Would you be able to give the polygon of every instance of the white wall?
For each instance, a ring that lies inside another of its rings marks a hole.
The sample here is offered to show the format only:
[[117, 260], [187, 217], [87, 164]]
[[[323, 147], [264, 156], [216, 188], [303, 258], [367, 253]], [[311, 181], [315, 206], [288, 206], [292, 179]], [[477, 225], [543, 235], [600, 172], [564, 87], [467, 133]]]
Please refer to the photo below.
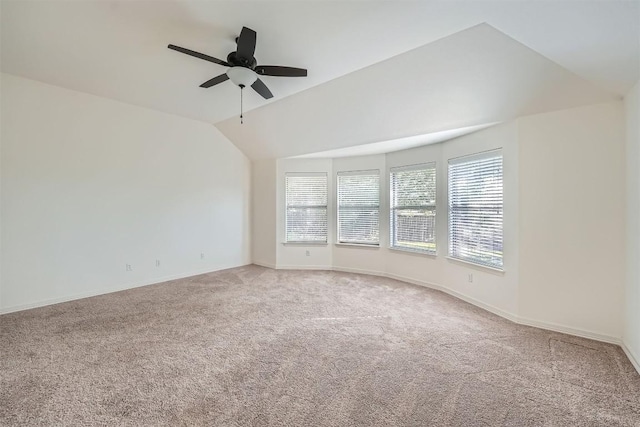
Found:
[[525, 117], [519, 120], [520, 164], [520, 315], [527, 319], [539, 320], [610, 337], [621, 337], [625, 258], [624, 238], [625, 196], [624, 131], [622, 102], [614, 102]]
[[[447, 254], [447, 210], [448, 202], [446, 189], [448, 188], [446, 167], [448, 159], [485, 151], [501, 148], [503, 156], [503, 184], [504, 190], [503, 231], [504, 273], [498, 273], [484, 269], [474, 269], [466, 264], [462, 265], [454, 261], [439, 259], [442, 264], [440, 283], [447, 288], [494, 308], [516, 316], [518, 312], [517, 302], [519, 266], [519, 252], [518, 243], [519, 239], [518, 214], [519, 194], [518, 190], [519, 166], [517, 131], [517, 122], [509, 122], [443, 144], [440, 180], [446, 185], [441, 186], [443, 204], [440, 204], [440, 216], [439, 239], [443, 244], [443, 255]], [[468, 277], [470, 273], [474, 274], [473, 282], [469, 284]]]
[[[291, 159], [278, 161], [278, 239], [282, 240], [285, 171], [326, 171], [331, 177], [329, 190], [335, 207], [335, 174], [342, 170], [382, 169], [380, 248], [366, 248], [329, 245], [318, 260], [304, 257], [305, 246], [278, 248], [276, 268], [327, 268], [384, 275], [438, 288], [519, 322], [618, 343], [622, 335], [622, 314], [624, 283], [624, 135], [622, 102], [614, 102], [526, 117], [439, 144], [374, 156], [327, 159]], [[447, 159], [502, 147], [504, 163], [504, 273], [447, 259]], [[419, 255], [389, 249], [388, 176], [391, 167], [432, 161], [437, 163], [437, 256]], [[335, 209], [330, 207], [330, 244], [335, 240]], [[473, 282], [468, 282], [469, 274], [473, 274]], [[591, 202], [594, 208], [584, 209]]]
[[2, 266], [2, 210], [2, 196], [1, 198], [2, 183], [2, 134], [3, 123], [2, 116], [3, 115], [1, 106], [2, 98], [2, 90], [3, 82], [2, 75], [0, 72], [0, 314], [2, 311], [3, 303]]
[[[250, 263], [249, 219], [250, 164], [247, 158], [211, 125], [25, 79], [2, 74], [1, 125], [1, 147], [2, 311], [10, 311], [155, 282]], [[131, 264], [133, 271], [126, 271], [125, 264]]]
[[275, 268], [276, 262], [277, 243], [276, 232], [277, 226], [276, 185], [277, 179], [276, 172], [277, 164], [275, 159], [261, 160], [252, 162], [252, 206], [251, 210], [252, 230], [257, 230], [260, 232], [252, 233], [252, 261], [257, 264], [273, 268]]
[[[518, 202], [518, 159], [517, 126], [516, 121], [496, 126], [440, 144], [387, 154], [387, 181], [390, 168], [400, 166], [428, 162], [436, 162], [437, 180], [436, 234], [437, 256], [418, 255], [387, 249], [386, 264], [386, 272], [392, 276], [433, 285], [506, 315], [515, 316], [517, 312], [518, 242], [517, 210]], [[447, 167], [449, 159], [495, 149], [502, 149], [504, 170], [504, 272], [499, 272], [448, 259], [447, 190]], [[388, 208], [384, 213], [388, 224]], [[469, 282], [469, 274], [473, 274], [473, 282]]]
[[640, 83], [637, 83], [625, 98], [624, 104], [626, 115], [626, 153], [627, 189], [626, 193], [627, 203], [627, 232], [626, 236], [627, 266], [624, 327], [623, 341], [627, 351], [631, 354], [636, 363], [636, 367], [640, 372], [640, 119]]

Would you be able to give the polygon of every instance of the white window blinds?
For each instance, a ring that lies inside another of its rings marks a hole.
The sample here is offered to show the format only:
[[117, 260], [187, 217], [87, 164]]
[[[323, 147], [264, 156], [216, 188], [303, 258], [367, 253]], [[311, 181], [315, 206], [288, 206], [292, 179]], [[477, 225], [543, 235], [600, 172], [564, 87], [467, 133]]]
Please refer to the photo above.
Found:
[[379, 244], [379, 171], [342, 172], [338, 173], [337, 181], [338, 201], [338, 243]]
[[392, 168], [390, 172], [390, 240], [392, 248], [436, 254], [436, 230], [435, 226], [436, 212], [436, 172], [435, 163], [431, 163], [397, 168]]
[[503, 265], [503, 160], [501, 151], [493, 151], [477, 155], [450, 160], [448, 172], [449, 236], [449, 256], [462, 260], [485, 266], [502, 269]]
[[286, 242], [327, 242], [327, 175], [323, 173], [318, 174], [286, 173]]

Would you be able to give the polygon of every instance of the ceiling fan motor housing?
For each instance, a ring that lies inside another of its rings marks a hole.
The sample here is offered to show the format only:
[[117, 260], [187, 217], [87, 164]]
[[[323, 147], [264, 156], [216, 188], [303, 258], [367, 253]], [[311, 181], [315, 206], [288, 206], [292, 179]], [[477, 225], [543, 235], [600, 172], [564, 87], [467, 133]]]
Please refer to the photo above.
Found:
[[257, 66], [257, 62], [254, 56], [250, 59], [238, 56], [236, 52], [230, 52], [227, 57], [227, 62], [234, 66], [239, 66], [252, 69], [252, 70]]
[[244, 26], [236, 40], [237, 47], [236, 51], [229, 53], [226, 61], [198, 52], [175, 45], [169, 44], [167, 48], [229, 68], [226, 73], [217, 76], [201, 84], [201, 88], [209, 88], [229, 80], [242, 88], [250, 86], [265, 99], [269, 99], [274, 96], [258, 76], [293, 77], [307, 77], [307, 69], [291, 67], [268, 65], [258, 65], [254, 56], [257, 36], [255, 31]]

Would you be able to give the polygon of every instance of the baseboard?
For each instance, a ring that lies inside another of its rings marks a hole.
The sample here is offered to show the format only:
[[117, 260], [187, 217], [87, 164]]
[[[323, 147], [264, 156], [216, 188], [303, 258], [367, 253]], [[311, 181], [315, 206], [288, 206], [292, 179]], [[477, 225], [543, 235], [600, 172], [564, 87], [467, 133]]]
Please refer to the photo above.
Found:
[[[523, 318], [513, 313], [483, 302], [442, 285], [400, 275], [378, 271], [337, 266], [333, 267], [318, 268], [319, 266], [278, 266], [278, 269], [313, 270], [320, 270], [324, 269], [328, 270], [385, 277], [421, 286], [440, 291], [518, 324], [534, 327], [547, 330], [585, 338], [617, 345], [621, 345], [622, 342], [620, 338], [594, 332], [546, 322]], [[635, 366], [636, 361], [632, 361]]]
[[[640, 373], [640, 360], [624, 343], [620, 338], [566, 326], [521, 317], [441, 285], [391, 273], [346, 267], [334, 267], [322, 265], [292, 266], [276, 266], [254, 260], [253, 264], [269, 268], [283, 270], [323, 270], [372, 275], [401, 281], [441, 291], [518, 324], [524, 325], [613, 344], [620, 345], [623, 350], [635, 368]], [[76, 300], [160, 283], [213, 272], [236, 267], [241, 265], [229, 265], [213, 269], [208, 269], [155, 278], [143, 283], [126, 285], [115, 288], [104, 289], [57, 298], [49, 299], [11, 307], [0, 308], [0, 315]]]
[[640, 374], [640, 358], [638, 358], [630, 348], [623, 342], [620, 345], [623, 350], [630, 361], [638, 373]]
[[517, 323], [524, 325], [552, 331], [580, 337], [617, 345], [623, 344], [620, 338], [607, 335], [582, 329], [575, 328], [548, 322], [539, 321], [522, 317], [518, 317]]
[[506, 319], [518, 324], [530, 326], [555, 332], [563, 333], [621, 346], [622, 342], [620, 338], [594, 332], [551, 323], [524, 318], [510, 312], [486, 303], [442, 285], [408, 277], [394, 274], [375, 271], [367, 271], [359, 269], [354, 269], [338, 267], [339, 271], [343, 271], [387, 277], [393, 279], [441, 291]]
[[383, 272], [366, 270], [347, 267], [343, 267], [335, 266], [330, 268], [331, 270], [341, 272], [361, 274], [371, 275], [383, 277], [388, 277], [386, 273]]
[[397, 280], [406, 282], [421, 286], [440, 291], [478, 307], [519, 324], [518, 317], [514, 314], [489, 304], [487, 304], [474, 298], [448, 288], [442, 285], [411, 278], [399, 275], [388, 273], [387, 277]]
[[269, 263], [260, 261], [252, 261], [252, 264], [259, 266], [265, 267], [267, 268], [276, 269], [276, 265], [274, 264]]
[[223, 266], [213, 269], [208, 268], [203, 270], [194, 271], [187, 273], [182, 273], [156, 278], [140, 283], [124, 285], [112, 288], [105, 289], [105, 288], [88, 292], [76, 294], [55, 298], [37, 301], [32, 303], [18, 305], [10, 307], [5, 307], [0, 310], [0, 315], [51, 305], [112, 293], [151, 285], [184, 278], [242, 266], [243, 265], [233, 265], [229, 266]]
[[478, 300], [474, 298], [441, 285], [392, 274], [385, 275], [390, 278], [422, 286], [441, 291], [497, 315], [518, 324], [535, 327], [541, 329], [547, 330], [590, 339], [617, 345], [621, 345], [622, 343], [620, 338], [581, 329], [574, 328], [549, 322], [540, 321], [524, 318], [510, 312]]
[[331, 266], [321, 265], [296, 265], [292, 266], [282, 265], [277, 265], [275, 269], [280, 270], [326, 270], [330, 271], [332, 270]]

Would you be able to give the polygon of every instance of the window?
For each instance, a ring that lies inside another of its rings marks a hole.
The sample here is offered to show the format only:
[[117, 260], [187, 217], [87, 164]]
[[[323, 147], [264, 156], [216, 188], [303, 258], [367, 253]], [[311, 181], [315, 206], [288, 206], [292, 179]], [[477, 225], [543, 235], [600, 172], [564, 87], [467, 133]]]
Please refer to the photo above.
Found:
[[449, 228], [449, 256], [458, 259], [493, 268], [502, 269], [503, 265], [503, 159], [500, 151], [492, 151], [472, 156], [449, 160], [448, 180]]
[[436, 211], [436, 172], [435, 163], [431, 163], [397, 168], [392, 168], [390, 172], [390, 240], [392, 248], [436, 254], [436, 231], [435, 227]]
[[361, 171], [357, 172], [338, 172], [338, 242], [343, 243], [368, 244], [379, 244], [379, 171]]
[[327, 175], [323, 173], [286, 173], [286, 242], [327, 242]]

